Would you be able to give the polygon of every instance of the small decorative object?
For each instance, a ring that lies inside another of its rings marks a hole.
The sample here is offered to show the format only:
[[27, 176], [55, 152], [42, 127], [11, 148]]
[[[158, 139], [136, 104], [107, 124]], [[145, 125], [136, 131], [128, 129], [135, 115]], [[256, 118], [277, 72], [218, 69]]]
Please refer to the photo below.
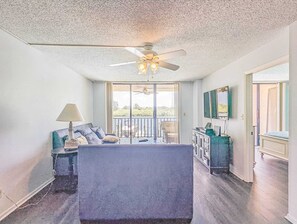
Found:
[[78, 141], [75, 139], [74, 138], [73, 126], [72, 122], [78, 121], [82, 121], [84, 120], [76, 104], [66, 104], [66, 105], [60, 114], [57, 119], [57, 121], [69, 122], [69, 127], [68, 132], [69, 130], [69, 136], [68, 140], [65, 141], [65, 145], [64, 148], [67, 149], [74, 149], [78, 147]]
[[209, 122], [208, 122], [205, 127], [205, 129], [210, 129], [212, 126], [213, 125]]
[[215, 124], [214, 129], [214, 131], [216, 135], [217, 136], [221, 136], [221, 126], [216, 126]]

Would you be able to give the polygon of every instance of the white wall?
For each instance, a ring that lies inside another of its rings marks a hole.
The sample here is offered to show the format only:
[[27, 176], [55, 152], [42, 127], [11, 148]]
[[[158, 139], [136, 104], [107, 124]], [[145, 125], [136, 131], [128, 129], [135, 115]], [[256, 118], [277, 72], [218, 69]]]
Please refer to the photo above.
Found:
[[[51, 137], [51, 131], [62, 128], [66, 128], [69, 124], [62, 122], [57, 122], [56, 118], [62, 110], [66, 103], [72, 102], [77, 104], [86, 121], [84, 122], [92, 122], [93, 116], [93, 96], [92, 83], [78, 74], [68, 68], [53, 61], [37, 50], [23, 43], [0, 30], [0, 115], [0, 143], [0, 189], [14, 201], [18, 202], [26, 197], [52, 178]], [[4, 195], [0, 200], [0, 219], [14, 206]]]
[[189, 144], [191, 143], [192, 135], [192, 130], [194, 126], [193, 123], [193, 82], [180, 82], [179, 85], [179, 103], [178, 101], [179, 107], [179, 113], [180, 129], [180, 143], [185, 144]]
[[[228, 85], [231, 89], [232, 93], [232, 110], [233, 117], [228, 122], [228, 127], [227, 132], [233, 140], [233, 163], [230, 168], [233, 173], [242, 179], [246, 179], [244, 175], [244, 156], [245, 134], [245, 125], [244, 121], [245, 115], [245, 100], [244, 96], [245, 90], [245, 73], [259, 66], [270, 62], [284, 56], [288, 55], [289, 51], [289, 29], [287, 27], [282, 30], [277, 38], [271, 42], [253, 51], [252, 52], [236, 61], [208, 76], [202, 80], [202, 92], [204, 92]], [[223, 126], [223, 121], [217, 120], [212, 120], [213, 124]], [[211, 120], [203, 117], [203, 125]]]
[[106, 120], [107, 122], [106, 105], [107, 107], [106, 100], [106, 82], [99, 82], [99, 81], [93, 83], [93, 97], [94, 101], [93, 108], [93, 117], [94, 115], [93, 123], [94, 125], [102, 127], [105, 130], [107, 130], [107, 125]]
[[294, 88], [290, 88], [289, 117], [290, 124], [289, 127], [290, 138], [289, 145], [289, 212], [287, 218], [293, 223], [297, 224], [297, 177], [296, 173], [297, 169], [297, 152], [296, 148], [297, 144], [297, 120], [296, 116], [297, 106], [296, 98], [297, 92], [296, 85], [297, 87], [297, 21], [290, 26], [290, 63], [289, 61], [290, 67], [290, 87], [296, 87]]

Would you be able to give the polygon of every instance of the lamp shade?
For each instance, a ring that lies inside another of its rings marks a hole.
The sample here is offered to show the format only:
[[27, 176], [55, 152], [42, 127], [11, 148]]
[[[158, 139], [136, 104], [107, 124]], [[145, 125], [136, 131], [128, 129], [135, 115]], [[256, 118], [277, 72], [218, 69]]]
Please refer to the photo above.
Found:
[[72, 121], [82, 121], [84, 120], [83, 117], [80, 112], [76, 104], [66, 104], [66, 105], [63, 110], [60, 114], [56, 120], [59, 121], [63, 121], [67, 122]]

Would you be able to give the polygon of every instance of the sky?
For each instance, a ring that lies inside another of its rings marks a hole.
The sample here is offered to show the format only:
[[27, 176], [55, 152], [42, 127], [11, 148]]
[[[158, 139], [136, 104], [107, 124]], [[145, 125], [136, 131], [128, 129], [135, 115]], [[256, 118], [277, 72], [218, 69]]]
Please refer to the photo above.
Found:
[[[136, 102], [139, 106], [144, 107], [153, 107], [153, 94], [147, 95], [146, 95], [142, 93], [133, 93], [132, 96], [132, 104], [133, 106]], [[174, 107], [174, 93], [172, 92], [159, 92], [157, 95], [157, 105], [159, 106]], [[114, 91], [113, 94], [113, 100], [117, 102], [118, 102], [119, 108], [121, 108], [126, 105], [129, 105], [129, 101], [130, 93], [128, 92], [118, 91]]]

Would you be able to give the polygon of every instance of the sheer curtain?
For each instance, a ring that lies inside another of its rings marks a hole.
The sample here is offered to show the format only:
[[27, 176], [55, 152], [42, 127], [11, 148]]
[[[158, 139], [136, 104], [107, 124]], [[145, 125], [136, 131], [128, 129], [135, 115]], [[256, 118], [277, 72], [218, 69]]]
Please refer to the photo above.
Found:
[[106, 87], [106, 115], [107, 113], [106, 119], [107, 133], [112, 133], [112, 124], [113, 118], [112, 114], [113, 96], [113, 83], [109, 82], [107, 82]]

